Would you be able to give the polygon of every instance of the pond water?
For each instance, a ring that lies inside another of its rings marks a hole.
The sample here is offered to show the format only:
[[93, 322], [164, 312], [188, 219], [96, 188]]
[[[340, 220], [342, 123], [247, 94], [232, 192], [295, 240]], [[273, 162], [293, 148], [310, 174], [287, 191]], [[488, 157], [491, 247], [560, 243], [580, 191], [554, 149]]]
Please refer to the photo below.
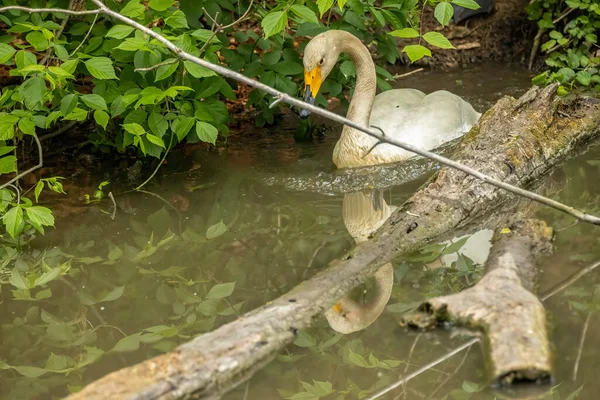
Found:
[[[20, 273], [1, 274], [0, 330], [0, 399], [59, 399], [107, 373], [165, 352], [286, 292], [321, 269], [353, 245], [354, 239], [347, 229], [349, 215], [344, 205], [354, 196], [392, 206], [400, 204], [424, 181], [426, 174], [375, 194], [355, 195], [325, 189], [317, 192], [264, 183], [274, 174], [294, 176], [313, 172], [328, 175], [333, 183], [353, 177], [336, 175], [330, 160], [339, 129], [309, 143], [296, 143], [291, 135], [298, 121], [287, 117], [274, 127], [231, 135], [228, 148], [209, 152], [200, 147], [171, 155], [166, 166], [146, 188], [147, 193], [115, 193], [117, 210], [113, 221], [113, 203], [108, 199], [89, 205], [73, 202], [58, 211], [57, 228], [32, 243], [32, 250], [21, 254], [0, 250], [3, 267], [14, 264]], [[458, 291], [472, 283], [483, 271], [477, 263], [486, 242], [455, 250], [469, 257], [446, 253], [442, 262], [436, 261], [443, 247], [429, 247], [430, 253], [408, 256], [393, 262], [395, 280], [390, 300], [380, 317], [369, 328], [346, 335], [335, 333], [324, 318], [313, 328], [300, 332], [298, 339], [248, 382], [226, 395], [225, 399], [363, 399], [470, 340], [451, 331], [415, 332], [398, 325], [402, 313], [427, 297]], [[600, 388], [597, 350], [600, 346], [600, 292], [595, 269], [546, 300], [554, 346], [557, 382], [542, 399], [595, 399]], [[484, 360], [478, 343], [424, 372], [381, 398], [389, 399], [488, 399], [512, 397], [511, 393], [493, 391], [487, 385]], [[422, 72], [400, 80], [396, 87], [409, 86], [424, 90], [449, 89], [470, 101], [482, 112], [504, 94], [520, 96], [529, 86], [531, 75], [520, 68], [490, 65], [450, 73]], [[574, 223], [573, 218], [542, 208], [538, 214], [557, 230], [554, 255], [545, 260], [540, 293], [545, 293], [600, 258], [597, 227]], [[550, 180], [550, 196], [590, 212], [600, 213], [600, 187], [597, 182], [600, 149], [596, 148], [556, 169]], [[69, 178], [64, 184], [70, 197], [90, 193], [104, 178], [101, 170]], [[19, 289], [18, 278], [30, 278], [30, 289]], [[41, 275], [60, 266], [60, 276]], [[372, 282], [364, 287], [368, 299]], [[353, 295], [363, 297], [362, 289]]]

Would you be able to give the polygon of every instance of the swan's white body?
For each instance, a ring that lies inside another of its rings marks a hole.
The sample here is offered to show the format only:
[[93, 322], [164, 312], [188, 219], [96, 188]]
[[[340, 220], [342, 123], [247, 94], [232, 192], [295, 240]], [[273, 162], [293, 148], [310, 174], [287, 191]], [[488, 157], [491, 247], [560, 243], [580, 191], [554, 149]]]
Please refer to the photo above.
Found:
[[[481, 115], [468, 103], [458, 96], [446, 91], [437, 91], [427, 95], [417, 89], [397, 89], [384, 92], [376, 96], [376, 77], [375, 66], [368, 50], [355, 36], [343, 31], [330, 30], [319, 35], [310, 41], [305, 50], [304, 60], [307, 95], [305, 99], [310, 99], [309, 90], [315, 95], [322, 82], [336, 63], [340, 53], [344, 52], [349, 54], [356, 66], [357, 75], [356, 86], [347, 114], [347, 118], [362, 125], [380, 128], [387, 136], [428, 150], [435, 148], [462, 135], [469, 130]], [[413, 153], [389, 144], [382, 144], [369, 151], [377, 143], [377, 139], [345, 125], [341, 137], [336, 145], [332, 158], [338, 168], [357, 167], [402, 161], [412, 157]]]

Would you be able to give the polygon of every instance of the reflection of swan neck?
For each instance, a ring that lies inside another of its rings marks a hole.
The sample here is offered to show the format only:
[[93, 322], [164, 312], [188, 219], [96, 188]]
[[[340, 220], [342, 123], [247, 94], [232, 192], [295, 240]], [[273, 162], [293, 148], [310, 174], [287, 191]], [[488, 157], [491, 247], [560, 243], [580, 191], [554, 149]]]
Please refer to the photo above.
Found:
[[[362, 304], [352, 299], [348, 296], [344, 296], [337, 305], [325, 313], [326, 318], [333, 329], [341, 333], [349, 333], [363, 329], [372, 324], [383, 311], [391, 295], [394, 281], [394, 274], [392, 264], [388, 263], [381, 267], [374, 275], [375, 283], [370, 301], [366, 304]], [[344, 222], [349, 232], [358, 243], [364, 241], [385, 222], [395, 207], [389, 207], [381, 195], [381, 190], [371, 196], [361, 192], [344, 195], [343, 208], [343, 216]]]
[[366, 304], [362, 304], [346, 296], [340, 300], [341, 310], [335, 310], [335, 307], [326, 311], [325, 315], [331, 327], [336, 331], [345, 334], [361, 330], [371, 325], [381, 314], [384, 310], [391, 295], [393, 286], [394, 276], [392, 264], [388, 263], [381, 267], [374, 275], [375, 281], [374, 294], [372, 299]]

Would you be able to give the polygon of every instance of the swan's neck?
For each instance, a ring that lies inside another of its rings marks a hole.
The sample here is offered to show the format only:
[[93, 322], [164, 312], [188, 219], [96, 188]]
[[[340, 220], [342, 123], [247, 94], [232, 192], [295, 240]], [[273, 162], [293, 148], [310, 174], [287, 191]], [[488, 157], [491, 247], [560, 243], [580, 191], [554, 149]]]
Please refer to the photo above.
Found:
[[340, 50], [350, 56], [356, 67], [356, 84], [354, 92], [347, 114], [347, 118], [358, 123], [368, 126], [370, 116], [376, 92], [376, 73], [374, 64], [371, 55], [368, 50], [359, 39], [352, 35], [343, 31], [340, 32], [343, 36], [340, 43]]
[[[338, 31], [338, 49], [350, 56], [356, 67], [356, 85], [347, 114], [347, 118], [364, 126], [368, 126], [376, 92], [376, 74], [375, 67], [370, 53], [358, 38], [346, 32]], [[334, 151], [333, 161], [339, 168], [353, 166], [348, 163], [348, 159], [360, 159], [373, 144], [374, 140], [369, 136], [348, 126], [344, 126], [341, 137]]]

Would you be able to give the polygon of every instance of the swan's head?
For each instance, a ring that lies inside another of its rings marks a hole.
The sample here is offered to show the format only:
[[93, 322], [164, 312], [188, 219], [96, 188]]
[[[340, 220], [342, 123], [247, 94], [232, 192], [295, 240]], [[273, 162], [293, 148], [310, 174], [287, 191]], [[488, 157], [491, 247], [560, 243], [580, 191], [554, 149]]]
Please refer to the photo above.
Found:
[[[303, 62], [304, 66], [305, 92], [304, 101], [314, 104], [316, 97], [323, 82], [336, 64], [339, 54], [336, 43], [333, 39], [333, 36], [330, 31], [319, 34], [313, 38], [307, 45], [304, 52]], [[300, 116], [303, 118], [309, 117], [310, 111], [303, 109], [300, 112]]]
[[325, 316], [331, 328], [340, 333], [347, 334], [366, 328], [373, 321], [365, 321], [364, 312], [358, 304], [344, 297], [342, 300], [325, 312]]

